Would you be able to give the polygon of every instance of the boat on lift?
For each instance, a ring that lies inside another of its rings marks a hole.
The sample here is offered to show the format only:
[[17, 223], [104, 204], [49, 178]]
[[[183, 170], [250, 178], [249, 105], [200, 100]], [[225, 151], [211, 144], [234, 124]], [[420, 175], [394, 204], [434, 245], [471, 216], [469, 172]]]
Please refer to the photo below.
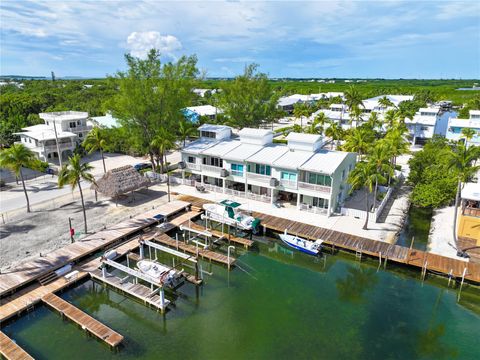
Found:
[[215, 221], [238, 227], [239, 229], [253, 231], [254, 233], [258, 231], [260, 220], [255, 218], [254, 217], [242, 212], [239, 208], [241, 204], [237, 202], [229, 200], [224, 200], [218, 203], [209, 203], [202, 205], [207, 217]]
[[137, 267], [140, 272], [149, 276], [159, 282], [169, 285], [174, 286], [178, 280], [181, 276], [181, 272], [169, 267], [150, 260], [141, 260], [137, 262]]
[[316, 256], [321, 251], [321, 247], [324, 240], [318, 239], [313, 242], [294, 235], [287, 234], [287, 231], [285, 230], [284, 234], [279, 234], [280, 239], [288, 246], [305, 253]]

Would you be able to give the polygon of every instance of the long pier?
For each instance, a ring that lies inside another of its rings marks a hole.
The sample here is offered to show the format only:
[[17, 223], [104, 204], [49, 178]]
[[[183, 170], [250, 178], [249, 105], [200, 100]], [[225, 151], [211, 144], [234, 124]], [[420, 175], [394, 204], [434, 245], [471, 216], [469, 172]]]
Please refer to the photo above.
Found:
[[108, 327], [71, 304], [52, 293], [45, 295], [42, 299], [43, 302], [71, 320], [87, 331], [112, 347], [117, 347], [123, 340], [123, 336]]
[[33, 360], [35, 359], [31, 356], [23, 349], [11, 339], [7, 335], [0, 331], [0, 354], [8, 360]]

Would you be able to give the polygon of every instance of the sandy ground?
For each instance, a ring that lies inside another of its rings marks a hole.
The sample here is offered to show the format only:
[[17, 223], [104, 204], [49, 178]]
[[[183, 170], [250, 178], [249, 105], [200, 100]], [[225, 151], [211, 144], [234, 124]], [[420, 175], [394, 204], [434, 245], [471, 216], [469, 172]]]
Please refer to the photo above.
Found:
[[[55, 199], [55, 204], [49, 202], [41, 206], [37, 205], [34, 212], [28, 214], [22, 209], [10, 214], [9, 218], [0, 227], [0, 268], [4, 270], [14, 264], [31, 257], [37, 257], [41, 253], [47, 253], [70, 243], [68, 217], [72, 218], [72, 225], [77, 233], [76, 240], [80, 241], [84, 235], [83, 216], [80, 197], [76, 195], [68, 194]], [[136, 193], [134, 203], [130, 196], [120, 200], [118, 207], [108, 199], [102, 198], [96, 204], [93, 191], [87, 191], [86, 196], [88, 232], [92, 233], [100, 230], [107, 226], [120, 222], [132, 216], [145, 212], [167, 201], [165, 192], [154, 186], [148, 189], [143, 189]]]
[[453, 228], [454, 208], [455, 207], [451, 206], [435, 210], [432, 219], [428, 244], [428, 251], [434, 253], [449, 257], [466, 261], [466, 259], [456, 256], [457, 251], [454, 246], [452, 228]]

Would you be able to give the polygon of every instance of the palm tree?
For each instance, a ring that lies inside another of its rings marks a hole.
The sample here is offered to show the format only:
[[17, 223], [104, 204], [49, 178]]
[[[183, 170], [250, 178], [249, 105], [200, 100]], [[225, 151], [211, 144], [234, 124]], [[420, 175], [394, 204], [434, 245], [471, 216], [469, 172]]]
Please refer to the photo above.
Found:
[[331, 138], [332, 140], [332, 145], [334, 140], [335, 142], [336, 140], [336, 145], [338, 149], [339, 143], [339, 142], [343, 137], [344, 132], [341, 126], [336, 122], [331, 122], [329, 126], [325, 131], [325, 135]]
[[296, 118], [300, 118], [301, 122], [300, 126], [304, 127], [303, 126], [303, 119], [304, 117], [308, 117], [310, 115], [310, 111], [309, 106], [305, 103], [296, 103], [294, 107], [293, 114]]
[[472, 146], [468, 147], [464, 144], [457, 144], [448, 154], [448, 160], [449, 168], [455, 171], [457, 175], [457, 190], [455, 199], [453, 235], [455, 246], [457, 249], [457, 232], [456, 234], [458, 208], [460, 201], [460, 195], [462, 188], [462, 183], [466, 182], [480, 169], [480, 165], [474, 165], [479, 158], [480, 160], [480, 147]]
[[351, 129], [351, 130], [345, 139], [345, 144], [342, 146], [344, 150], [351, 152], [355, 152], [359, 154], [359, 159], [361, 159], [363, 155], [367, 153], [374, 139], [374, 135], [373, 132], [366, 128], [363, 127], [359, 128]]
[[386, 124], [387, 128], [387, 130], [395, 127], [396, 125], [397, 119], [397, 115], [395, 110], [393, 109], [387, 110], [384, 116], [384, 123]]
[[378, 117], [377, 113], [375, 112], [371, 112], [371, 113], [368, 120], [367, 119], [366, 125], [373, 130], [375, 130], [382, 127], [382, 123]]
[[106, 173], [106, 168], [104, 156], [104, 149], [106, 145], [106, 138], [104, 132], [100, 128], [96, 127], [89, 132], [84, 141], [83, 144], [84, 147], [88, 152], [90, 154], [96, 151], [100, 151], [101, 156], [103, 164], [104, 173]]
[[388, 107], [395, 107], [394, 103], [386, 96], [385, 96], [378, 100], [378, 104], [384, 108], [384, 112]]
[[170, 202], [170, 173], [168, 168], [167, 155], [168, 151], [175, 148], [175, 136], [171, 133], [165, 128], [161, 127], [152, 142], [152, 146], [158, 149], [160, 155], [162, 167], [161, 171], [167, 174], [167, 186], [168, 202]]
[[361, 188], [366, 188], [367, 192], [365, 197], [366, 213], [366, 219], [363, 228], [364, 230], [368, 230], [368, 223], [370, 210], [369, 201], [368, 199], [373, 190], [375, 184], [376, 178], [376, 170], [374, 166], [370, 163], [364, 162], [359, 162], [356, 166], [350, 173], [347, 182], [353, 186], [350, 191]]
[[386, 182], [385, 175], [388, 175], [389, 180], [393, 175], [393, 169], [392, 165], [390, 161], [390, 148], [388, 144], [385, 139], [378, 141], [375, 145], [370, 151], [368, 155], [368, 161], [373, 165], [376, 170], [376, 174], [373, 174], [375, 181], [374, 195], [373, 206], [376, 210], [376, 201], [377, 197], [378, 185]]
[[186, 120], [183, 120], [179, 122], [178, 132], [178, 136], [179, 140], [183, 142], [183, 147], [185, 147], [186, 141], [186, 139], [194, 135], [195, 135], [196, 130], [192, 123]]
[[345, 99], [345, 103], [347, 106], [350, 112], [351, 112], [354, 107], [358, 107], [363, 106], [363, 103], [362, 98], [358, 90], [354, 85], [350, 85], [348, 89], [345, 91], [344, 95]]
[[80, 193], [83, 212], [84, 222], [84, 229], [87, 234], [87, 221], [83, 193], [81, 185], [81, 179], [89, 183], [95, 183], [94, 177], [90, 172], [93, 168], [90, 164], [81, 162], [81, 157], [78, 153], [69, 158], [69, 165], [63, 165], [59, 173], [58, 178], [58, 185], [60, 189], [66, 184], [70, 185], [73, 191], [78, 186], [79, 191]]
[[397, 157], [401, 155], [409, 152], [409, 143], [406, 139], [404, 134], [406, 130], [404, 127], [399, 126], [388, 130], [385, 139], [390, 149], [390, 153], [392, 157], [391, 163], [395, 169]]
[[0, 166], [11, 170], [15, 174], [17, 178], [20, 176], [26, 200], [27, 204], [27, 212], [30, 212], [30, 205], [22, 170], [22, 167], [32, 167], [36, 159], [34, 153], [22, 144], [13, 144], [10, 148], [2, 150], [0, 153]]
[[357, 127], [363, 119], [362, 117], [363, 115], [363, 111], [359, 108], [361, 107], [354, 105], [350, 110], [350, 124], [352, 124], [354, 120]]
[[474, 129], [470, 128], [463, 128], [461, 132], [462, 136], [460, 137], [465, 138], [465, 144], [468, 145], [468, 142], [476, 135], [476, 131]]
[[319, 112], [315, 117], [314, 122], [318, 125], [322, 126], [323, 128], [328, 122], [329, 124], [329, 119], [325, 114], [324, 112]]

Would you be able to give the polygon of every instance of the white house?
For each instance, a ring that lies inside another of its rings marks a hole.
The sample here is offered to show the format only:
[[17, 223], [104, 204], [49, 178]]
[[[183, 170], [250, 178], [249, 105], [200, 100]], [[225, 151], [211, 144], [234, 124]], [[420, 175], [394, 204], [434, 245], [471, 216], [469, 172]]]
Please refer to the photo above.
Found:
[[348, 195], [349, 186], [346, 182], [348, 174], [355, 166], [356, 154], [322, 149], [322, 138], [318, 135], [291, 133], [287, 136], [288, 145], [273, 143], [273, 133], [269, 130], [244, 128], [239, 133], [239, 138], [231, 138], [231, 131], [227, 131], [225, 126], [204, 125], [200, 128], [200, 138], [182, 149], [182, 158], [184, 166], [183, 175], [190, 173], [194, 179], [191, 184], [200, 183], [212, 190], [224, 194], [250, 198], [261, 201], [295, 207], [301, 210], [329, 215], [333, 213]]
[[211, 105], [202, 105], [200, 106], [196, 106], [188, 107], [183, 110], [184, 115], [192, 122], [197, 123], [201, 117], [207, 117], [212, 120], [216, 120], [217, 114], [224, 112], [220, 109]]
[[277, 107], [289, 113], [292, 113], [294, 108], [295, 104], [300, 103], [313, 103], [321, 99], [328, 99], [336, 97], [340, 97], [343, 98], [343, 92], [328, 92], [326, 93], [320, 93], [305, 95], [299, 94], [295, 94], [288, 96], [281, 97], [278, 101]]
[[472, 139], [468, 141], [468, 144], [480, 146], [480, 110], [470, 110], [469, 113], [470, 116], [469, 119], [449, 118], [448, 122], [448, 126], [446, 134], [446, 139], [457, 141], [462, 139], [462, 130], [467, 127], [476, 131], [476, 135]]
[[[59, 150], [63, 160], [71, 155], [77, 144], [81, 143], [93, 126], [87, 124], [88, 112], [67, 111], [62, 112], [40, 113], [39, 116], [44, 120], [44, 124], [41, 124], [23, 128], [21, 132], [17, 133], [20, 137], [20, 142], [26, 146], [35, 153], [40, 160], [49, 162], [53, 161], [59, 157]], [[57, 145], [57, 138], [58, 140], [58, 148]]]
[[405, 118], [405, 123], [407, 127], [413, 144], [422, 144], [433, 137], [434, 134], [445, 136], [447, 131], [449, 117], [456, 114], [453, 112], [442, 111], [440, 107], [428, 107], [426, 108], [420, 108], [418, 112], [414, 115], [413, 119]]

